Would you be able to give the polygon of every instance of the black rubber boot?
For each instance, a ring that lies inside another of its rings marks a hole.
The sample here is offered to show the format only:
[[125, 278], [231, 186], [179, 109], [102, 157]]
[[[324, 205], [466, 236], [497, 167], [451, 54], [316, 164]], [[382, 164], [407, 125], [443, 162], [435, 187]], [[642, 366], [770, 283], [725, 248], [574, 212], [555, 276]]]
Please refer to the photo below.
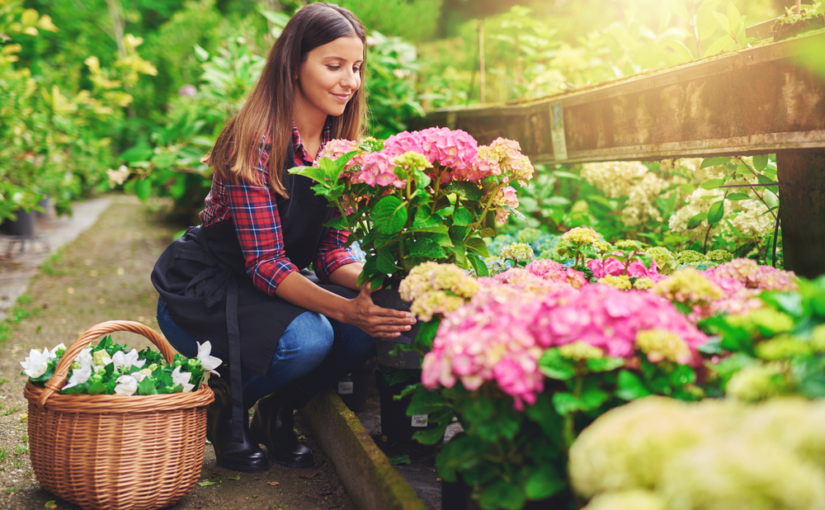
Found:
[[215, 401], [207, 406], [207, 437], [211, 442], [214, 448], [218, 464], [227, 469], [243, 472], [256, 472], [268, 470], [269, 466], [266, 455], [256, 443], [250, 439], [248, 422], [245, 418], [243, 425], [243, 442], [232, 442], [232, 403], [230, 385], [221, 377], [211, 376], [208, 383], [215, 395]]
[[303, 407], [308, 399], [302, 399], [300, 403], [294, 398], [296, 390], [287, 390], [266, 396], [257, 402], [250, 429], [251, 436], [256, 441], [266, 447], [271, 461], [290, 467], [306, 468], [314, 465], [312, 450], [298, 441], [294, 431], [294, 409]]

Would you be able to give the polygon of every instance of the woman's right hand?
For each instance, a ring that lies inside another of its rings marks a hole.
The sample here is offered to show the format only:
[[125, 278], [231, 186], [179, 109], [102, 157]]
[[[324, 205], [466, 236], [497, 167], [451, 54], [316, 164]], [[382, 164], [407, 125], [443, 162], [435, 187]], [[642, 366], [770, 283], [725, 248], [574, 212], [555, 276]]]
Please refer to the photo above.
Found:
[[371, 297], [372, 291], [369, 290], [369, 285], [365, 285], [361, 289], [358, 296], [350, 300], [345, 322], [358, 327], [371, 336], [379, 338], [394, 338], [399, 336], [404, 332], [409, 331], [416, 320], [410, 312], [385, 308], [375, 305]]

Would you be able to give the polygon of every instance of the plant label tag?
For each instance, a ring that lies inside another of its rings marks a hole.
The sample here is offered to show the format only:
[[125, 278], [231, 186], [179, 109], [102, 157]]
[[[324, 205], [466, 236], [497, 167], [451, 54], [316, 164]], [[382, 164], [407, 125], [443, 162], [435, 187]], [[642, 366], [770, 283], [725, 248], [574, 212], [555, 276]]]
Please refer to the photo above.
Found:
[[427, 427], [428, 423], [428, 415], [412, 415], [411, 426], [414, 427]]
[[550, 106], [551, 135], [554, 157], [556, 161], [568, 160], [568, 156], [566, 144], [566, 138], [564, 126], [563, 111], [561, 103], [555, 103]]
[[338, 383], [338, 395], [348, 395], [353, 394], [354, 389], [353, 388], [354, 384], [350, 381], [342, 381]]

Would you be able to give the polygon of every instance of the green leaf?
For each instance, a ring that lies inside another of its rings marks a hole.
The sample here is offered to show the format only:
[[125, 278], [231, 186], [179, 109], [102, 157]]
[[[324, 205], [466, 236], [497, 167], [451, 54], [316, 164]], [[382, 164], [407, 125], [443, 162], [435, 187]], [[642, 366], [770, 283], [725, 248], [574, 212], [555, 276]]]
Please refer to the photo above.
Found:
[[482, 508], [487, 509], [491, 509], [502, 508], [510, 510], [518, 510], [523, 507], [525, 499], [525, 494], [520, 488], [504, 479], [500, 478], [490, 484], [481, 488], [481, 495], [479, 501]]
[[539, 367], [543, 374], [552, 379], [563, 380], [568, 380], [575, 376], [576, 372], [575, 362], [561, 356], [560, 351], [556, 348], [552, 348], [544, 352], [539, 361]]
[[755, 169], [761, 172], [767, 169], [770, 157], [769, 155], [757, 155], [753, 157], [753, 164]]
[[368, 282], [370, 282], [377, 271], [377, 255], [373, 255], [371, 256], [367, 256], [364, 267], [363, 266], [362, 271], [359, 275], [356, 282], [359, 287], [364, 285]]
[[140, 201], [144, 202], [151, 196], [152, 192], [152, 186], [151, 181], [147, 178], [137, 180], [135, 188], [135, 194]]
[[724, 204], [724, 198], [712, 204], [709, 211], [707, 215], [707, 220], [710, 225], [714, 225], [719, 222], [723, 218], [725, 213]]
[[489, 272], [485, 262], [475, 253], [469, 252], [468, 251], [467, 256], [476, 274], [476, 276], [481, 277], [488, 276]]
[[702, 222], [702, 221], [706, 219], [708, 215], [707, 213], [699, 213], [691, 218], [688, 222], [687, 227], [688, 229], [692, 229], [698, 227]]
[[145, 377], [138, 385], [138, 395], [153, 395], [158, 393], [155, 387], [155, 381], [149, 377]]
[[376, 266], [378, 271], [384, 274], [391, 274], [401, 269], [395, 262], [395, 258], [391, 251], [387, 248], [385, 248], [378, 251]]
[[675, 40], [668, 40], [665, 44], [672, 49], [679, 55], [688, 60], [693, 60], [694, 57], [690, 49], [686, 46], [681, 41]]
[[391, 465], [395, 466], [402, 464], [411, 465], [411, 457], [407, 454], [402, 454], [391, 457], [390, 461]]
[[409, 405], [406, 411], [407, 416], [421, 415], [434, 413], [443, 409], [448, 406], [446, 402], [439, 391], [431, 391], [422, 389], [413, 394]]
[[716, 30], [716, 21], [713, 13], [715, 8], [717, 7], [721, 0], [707, 0], [700, 6], [696, 21], [699, 38], [703, 41], [709, 38]]
[[702, 161], [701, 168], [702, 169], [709, 167], [723, 165], [730, 162], [730, 158], [726, 157], [713, 157], [709, 158], [706, 158]]
[[744, 28], [744, 20], [736, 7], [733, 2], [730, 2], [727, 7], [727, 20], [729, 24], [729, 29], [731, 34], [737, 36]]
[[542, 500], [550, 497], [564, 490], [567, 486], [565, 479], [551, 466], [545, 465], [540, 467], [538, 471], [532, 474], [527, 481], [524, 488], [528, 499], [535, 500]]
[[683, 0], [666, 0], [667, 5], [669, 9], [673, 12], [686, 23], [692, 23], [692, 17], [689, 12]]
[[557, 177], [565, 178], [575, 180], [581, 180], [580, 176], [569, 172], [556, 170], [558, 171], [553, 172], [553, 175]]
[[200, 60], [204, 62], [208, 60], [209, 56], [208, 52], [203, 48], [195, 43], [194, 48], [196, 55]]
[[712, 179], [702, 183], [700, 186], [702, 189], [709, 190], [717, 189], [720, 186], [724, 184], [724, 179]]
[[449, 424], [449, 420], [445, 420], [444, 422], [438, 424], [435, 428], [424, 430], [416, 431], [412, 437], [421, 444], [430, 445], [436, 444], [443, 439], [446, 429]]
[[410, 246], [406, 256], [413, 257], [421, 257], [429, 260], [447, 257], [444, 250], [435, 239], [427, 237], [418, 239], [418, 240]]
[[735, 44], [732, 38], [728, 35], [724, 35], [712, 43], [711, 46], [705, 51], [705, 56], [712, 56], [724, 51], [731, 49]]
[[583, 405], [582, 401], [571, 393], [567, 392], [558, 392], [552, 395], [553, 404], [558, 414], [564, 416], [582, 409]]
[[488, 248], [486, 242], [482, 239], [476, 237], [472, 237], [466, 241], [466, 246], [468, 250], [474, 252], [482, 257], [488, 257], [490, 256]]
[[487, 227], [479, 231], [479, 235], [483, 238], [492, 238], [496, 236], [496, 231], [492, 228]]
[[735, 201], [748, 200], [752, 198], [748, 195], [744, 193], [732, 193], [726, 196], [727, 201], [728, 200]]
[[457, 209], [453, 215], [453, 225], [458, 226], [466, 226], [470, 225], [474, 223], [475, 219], [470, 211], [463, 207]]
[[403, 228], [407, 221], [407, 211], [402, 201], [396, 196], [391, 195], [383, 198], [374, 206], [372, 213], [372, 218], [375, 228], [379, 233], [388, 234], [394, 234], [400, 232]]
[[779, 198], [772, 190], [765, 189], [763, 194], [763, 198], [767, 204], [769, 208], [774, 208], [779, 206]]
[[440, 319], [436, 317], [431, 320], [426, 322], [418, 321], [419, 328], [415, 340], [416, 347], [425, 348], [428, 350], [432, 347], [433, 342], [440, 324]]
[[619, 373], [615, 395], [619, 398], [630, 401], [650, 395], [650, 392], [638, 376], [638, 375], [626, 370], [619, 371]]
[[482, 196], [482, 190], [474, 183], [463, 181], [453, 181], [446, 187], [446, 191], [456, 194], [470, 201], [477, 202], [481, 200]]
[[139, 161], [147, 161], [152, 157], [154, 153], [151, 147], [144, 145], [139, 145], [130, 148], [118, 155], [118, 159], [123, 160], [130, 164]]
[[324, 171], [320, 168], [309, 166], [300, 166], [287, 170], [291, 174], [307, 177], [321, 184], [326, 184], [326, 175]]
[[624, 358], [606, 357], [602, 357], [604, 358], [588, 359], [586, 362], [587, 369], [591, 372], [606, 372], [611, 371], [624, 365]]
[[722, 14], [717, 12], [713, 12], [714, 17], [715, 17], [718, 24], [727, 34], [731, 34], [732, 32], [730, 24], [728, 17]]
[[210, 486], [215, 484], [215, 482], [208, 480], [200, 482], [198, 482], [198, 485], [201, 486]]

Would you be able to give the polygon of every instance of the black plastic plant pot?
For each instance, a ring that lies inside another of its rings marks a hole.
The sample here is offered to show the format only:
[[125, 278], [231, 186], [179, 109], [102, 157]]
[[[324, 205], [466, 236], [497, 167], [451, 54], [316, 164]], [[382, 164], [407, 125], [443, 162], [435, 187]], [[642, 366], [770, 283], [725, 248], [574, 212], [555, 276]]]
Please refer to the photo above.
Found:
[[42, 208], [43, 208], [44, 212], [36, 211], [35, 214], [37, 218], [44, 218], [50, 216], [50, 200], [48, 197], [42, 199], [37, 205]]
[[394, 400], [395, 396], [400, 394], [407, 386], [416, 381], [409, 381], [390, 385], [379, 371], [376, 375], [376, 384], [379, 395], [380, 403], [381, 427], [382, 435], [386, 436], [389, 442], [408, 443], [413, 441], [412, 437], [415, 432], [435, 428], [435, 424], [429, 421], [427, 415], [413, 416], [407, 416], [406, 411], [410, 404], [412, 396], [408, 396], [399, 400]]
[[375, 361], [372, 358], [357, 368], [348, 376], [338, 381], [337, 388], [337, 392], [347, 407], [354, 412], [361, 412], [365, 407], [368, 399], [371, 380], [375, 367]]
[[16, 213], [16, 220], [5, 219], [0, 227], [3, 233], [10, 235], [28, 238], [33, 237], [34, 233], [35, 215], [34, 211], [27, 212], [23, 210], [18, 210]]
[[[395, 348], [398, 343], [411, 345], [417, 334], [419, 326], [417, 322], [410, 330], [398, 337], [389, 339], [383, 338], [377, 339], [377, 359], [379, 365], [395, 368], [408, 369], [415, 369], [421, 366], [422, 357], [414, 352], [399, 352], [394, 356], [390, 354]], [[411, 303], [403, 300], [398, 291], [398, 281], [392, 280], [381, 289], [372, 294], [373, 301], [376, 305], [386, 308], [405, 311], [409, 311]]]

